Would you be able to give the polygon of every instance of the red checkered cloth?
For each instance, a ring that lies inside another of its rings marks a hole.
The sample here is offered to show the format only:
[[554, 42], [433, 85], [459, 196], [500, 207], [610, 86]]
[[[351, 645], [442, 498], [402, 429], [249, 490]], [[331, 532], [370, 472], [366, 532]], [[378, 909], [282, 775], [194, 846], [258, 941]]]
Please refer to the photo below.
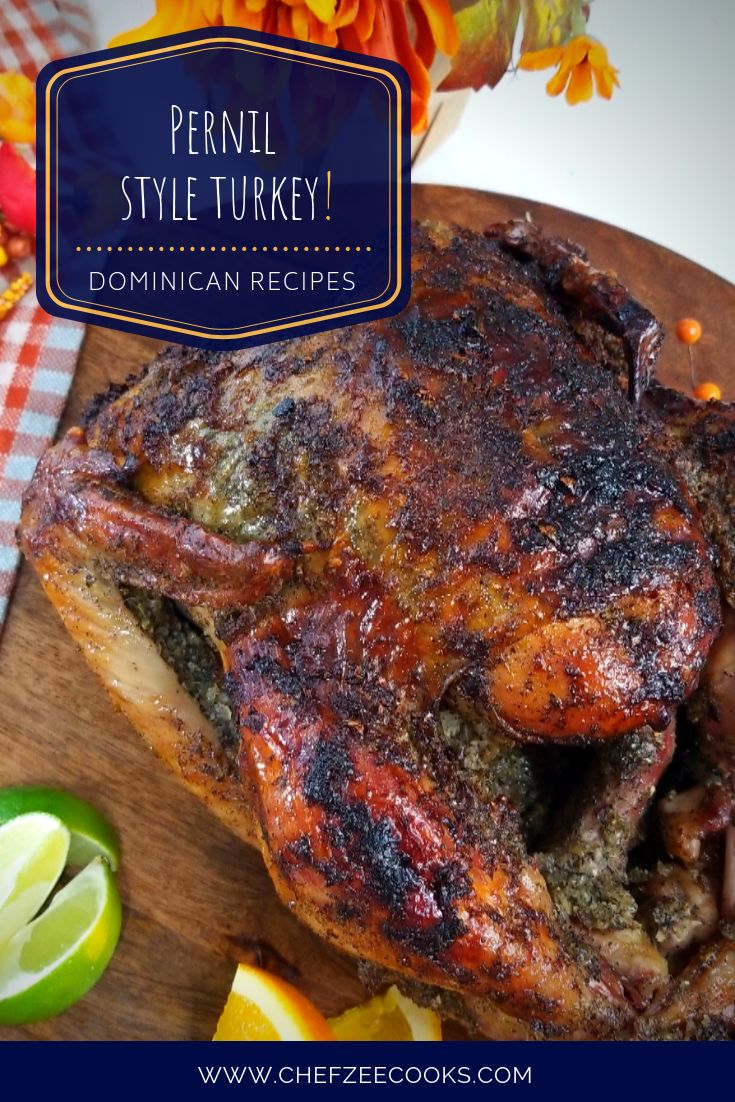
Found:
[[[72, 379], [83, 334], [83, 325], [51, 317], [39, 307], [32, 288], [0, 323], [0, 631], [20, 559], [14, 533], [20, 514], [21, 496], [45, 447], [53, 439]], [[88, 21], [83, 6], [61, 0], [0, 0], [0, 71], [20, 70], [32, 80], [47, 61], [91, 49]], [[9, 265], [0, 273], [0, 284], [13, 280], [20, 272]]]

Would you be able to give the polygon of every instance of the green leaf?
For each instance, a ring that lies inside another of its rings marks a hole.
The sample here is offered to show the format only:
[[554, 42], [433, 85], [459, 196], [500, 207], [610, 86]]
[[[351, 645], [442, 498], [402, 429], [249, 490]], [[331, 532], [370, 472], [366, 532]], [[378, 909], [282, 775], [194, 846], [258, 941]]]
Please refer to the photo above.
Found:
[[453, 91], [470, 87], [476, 90], [485, 85], [495, 87], [506, 72], [511, 59], [513, 43], [519, 18], [520, 0], [478, 0], [454, 14], [460, 41], [460, 47], [453, 60], [453, 68], [439, 87], [439, 91]]
[[521, 46], [521, 53], [528, 52], [563, 44], [572, 38], [585, 33], [587, 17], [589, 13], [589, 4], [583, 0], [520, 0], [523, 22], [523, 36]]

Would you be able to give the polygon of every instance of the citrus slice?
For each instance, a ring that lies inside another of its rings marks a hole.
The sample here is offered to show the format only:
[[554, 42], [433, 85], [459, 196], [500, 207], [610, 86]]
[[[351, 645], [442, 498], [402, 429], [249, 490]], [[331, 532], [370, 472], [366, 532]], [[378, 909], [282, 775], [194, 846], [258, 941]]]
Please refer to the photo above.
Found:
[[309, 1000], [288, 983], [260, 969], [239, 963], [228, 998], [213, 1037], [214, 1041], [249, 1041], [282, 1040], [287, 1041], [334, 1040], [334, 1036], [325, 1018]]
[[30, 813], [15, 818], [0, 827], [0, 947], [21, 929], [40, 909], [48, 897], [65, 867], [70, 843], [70, 832], [55, 816], [39, 813]]
[[442, 1041], [441, 1019], [434, 1011], [420, 1007], [393, 985], [384, 994], [346, 1011], [338, 1017], [330, 1018], [329, 1023], [338, 1041]]
[[83, 867], [97, 855], [104, 856], [113, 870], [117, 870], [120, 859], [120, 848], [116, 831], [104, 816], [87, 802], [68, 792], [52, 788], [33, 786], [21, 786], [0, 789], [0, 824], [19, 815], [35, 811], [48, 813], [60, 819], [72, 834], [67, 861], [75, 867]]
[[32, 922], [22, 928], [0, 947], [0, 1025], [17, 1025], [46, 1018], [62, 1012], [84, 995], [101, 976], [117, 944], [121, 926], [121, 904], [114, 877], [106, 861], [98, 856], [54, 896], [46, 910]]

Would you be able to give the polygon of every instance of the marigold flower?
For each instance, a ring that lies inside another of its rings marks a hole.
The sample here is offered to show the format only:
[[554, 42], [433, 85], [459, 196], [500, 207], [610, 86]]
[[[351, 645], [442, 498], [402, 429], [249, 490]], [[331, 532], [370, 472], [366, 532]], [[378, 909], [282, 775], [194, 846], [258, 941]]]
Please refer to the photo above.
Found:
[[605, 46], [586, 35], [579, 35], [562, 46], [554, 46], [522, 54], [518, 63], [520, 69], [531, 71], [541, 70], [557, 66], [557, 71], [547, 83], [546, 90], [549, 95], [557, 96], [566, 89], [566, 101], [572, 105], [591, 100], [594, 88], [599, 96], [609, 100], [615, 86], [619, 86], [616, 69], [610, 64]]
[[20, 143], [33, 143], [35, 139], [35, 125], [36, 117], [35, 96], [33, 83], [24, 75], [16, 71], [0, 72], [0, 139]]
[[431, 85], [428, 71], [438, 50], [450, 56], [458, 50], [459, 42], [453, 14], [448, 0], [156, 0], [156, 13], [146, 24], [111, 40], [109, 46], [118, 46], [141, 40], [209, 26], [237, 26], [395, 60], [405, 67], [411, 79], [412, 94], [411, 119], [414, 132], [426, 129]]

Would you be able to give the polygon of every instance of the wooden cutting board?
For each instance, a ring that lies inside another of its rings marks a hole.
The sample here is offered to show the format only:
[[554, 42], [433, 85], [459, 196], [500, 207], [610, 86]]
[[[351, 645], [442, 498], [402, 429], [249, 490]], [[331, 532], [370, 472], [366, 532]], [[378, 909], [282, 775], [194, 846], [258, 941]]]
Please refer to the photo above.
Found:
[[[0, 785], [31, 782], [68, 788], [98, 805], [118, 827], [124, 849], [119, 881], [125, 906], [124, 929], [118, 951], [99, 985], [75, 1007], [57, 1019], [22, 1030], [0, 1030], [0, 1038], [87, 1039], [206, 1039], [211, 1037], [238, 959], [260, 962], [296, 982], [326, 1013], [335, 1013], [364, 996], [355, 965], [300, 926], [277, 900], [258, 854], [234, 838], [174, 780], [109, 701], [70, 641], [30, 570], [22, 568], [0, 649]], [[735, 400], [735, 287], [696, 265], [627, 232], [542, 204], [462, 189], [417, 186], [414, 190], [414, 216], [450, 220], [479, 230], [490, 222], [529, 213], [548, 231], [582, 242], [596, 266], [613, 269], [671, 332], [678, 317], [691, 314], [701, 321], [705, 335], [694, 350], [698, 378], [718, 380], [726, 397]], [[143, 366], [157, 348], [153, 341], [102, 329], [88, 329], [63, 426], [73, 425], [90, 395]], [[670, 384], [688, 388], [689, 354], [672, 336], [666, 341], [659, 373]]]

